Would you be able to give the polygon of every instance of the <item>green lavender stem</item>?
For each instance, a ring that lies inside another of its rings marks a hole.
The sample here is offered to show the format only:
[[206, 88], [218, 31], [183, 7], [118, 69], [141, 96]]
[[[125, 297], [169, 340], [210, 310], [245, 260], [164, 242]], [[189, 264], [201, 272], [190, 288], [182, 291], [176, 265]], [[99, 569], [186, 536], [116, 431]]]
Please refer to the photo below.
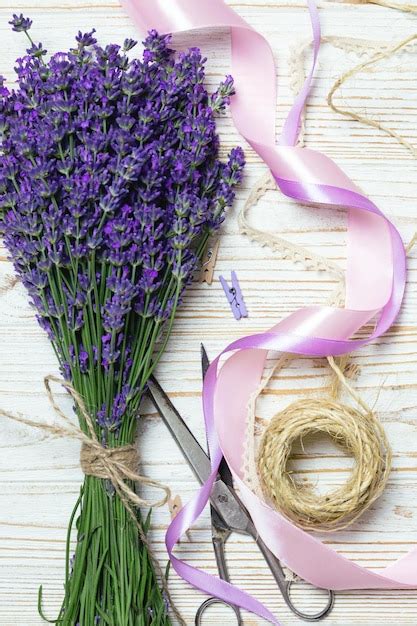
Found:
[[[91, 476], [86, 476], [69, 524], [66, 555], [66, 570], [64, 599], [58, 618], [53, 622], [60, 626], [171, 626], [167, 603], [162, 593], [147, 547], [140, 539], [136, 525], [109, 481]], [[130, 412], [125, 415], [118, 436], [110, 435], [106, 445], [112, 447], [130, 445], [136, 440], [136, 413], [147, 381], [162, 355], [171, 332], [181, 286], [171, 279], [166, 286], [166, 297], [175, 297], [175, 302], [171, 318], [167, 323], [161, 345], [156, 349], [160, 331], [159, 325], [152, 319], [144, 319], [138, 332], [136, 363], [136, 379], [141, 381], [140, 390], [132, 403]], [[108, 380], [99, 380], [101, 372], [92, 372], [83, 376], [74, 371], [74, 386], [94, 412], [99, 405], [98, 396], [109, 384]], [[203, 256], [209, 239], [207, 232], [201, 239], [196, 251], [199, 259]], [[75, 518], [76, 543], [75, 552], [71, 558], [70, 546]], [[136, 517], [146, 533], [150, 523], [150, 514], [143, 523], [139, 510]], [[40, 590], [39, 611], [42, 617], [46, 619], [42, 611], [42, 590]], [[66, 353], [66, 346], [57, 346], [57, 353]], [[86, 349], [91, 350], [87, 335], [85, 341]], [[90, 320], [95, 319], [92, 309]], [[85, 424], [81, 422], [81, 426], [85, 431]]]
[[[76, 523], [77, 539], [75, 554], [72, 560], [72, 569], [65, 584], [65, 596], [61, 611], [56, 623], [60, 626], [95, 626], [102, 623], [111, 626], [168, 626], [172, 623], [167, 614], [166, 602], [159, 587], [146, 547], [140, 540], [135, 523], [110, 485], [103, 479], [87, 476], [82, 489], [80, 506], [81, 510]], [[143, 525], [146, 533], [150, 522], [149, 516]], [[138, 520], [142, 522], [138, 513]]]

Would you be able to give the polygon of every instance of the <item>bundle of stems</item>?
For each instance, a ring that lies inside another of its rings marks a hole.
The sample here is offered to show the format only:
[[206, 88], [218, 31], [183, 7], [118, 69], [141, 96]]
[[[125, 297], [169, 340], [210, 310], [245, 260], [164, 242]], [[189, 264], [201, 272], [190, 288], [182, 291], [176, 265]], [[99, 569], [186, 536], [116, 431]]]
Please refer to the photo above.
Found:
[[[233, 82], [230, 76], [210, 96], [204, 86], [204, 61], [196, 47], [178, 55], [169, 48], [169, 38], [150, 31], [141, 60], [127, 55], [137, 42], [128, 39], [122, 45], [99, 46], [93, 32], [77, 34], [75, 48], [48, 56], [42, 45], [33, 42], [29, 33], [32, 21], [22, 15], [13, 15], [12, 28], [27, 35], [30, 45], [25, 56], [16, 60], [17, 87], [11, 91], [0, 76], [0, 229], [17, 273], [27, 289], [39, 323], [48, 334], [65, 379], [80, 397], [93, 425], [92, 434], [80, 406], [76, 406], [80, 427], [87, 437], [93, 435], [105, 450], [134, 445], [139, 408], [148, 379], [164, 352], [182, 296], [205, 251], [208, 238], [219, 229], [241, 179], [244, 162], [242, 150], [233, 148], [226, 162], [220, 161], [215, 115], [223, 112], [233, 93]], [[56, 623], [60, 626], [133, 626], [170, 624], [169, 599], [160, 586], [146, 536], [150, 522], [149, 514], [143, 519], [137, 507], [128, 505], [111, 479], [87, 474], [69, 523], [67, 539], [64, 598]], [[76, 531], [75, 553], [71, 551], [74, 524]], [[38, 605], [42, 615], [42, 591]]]

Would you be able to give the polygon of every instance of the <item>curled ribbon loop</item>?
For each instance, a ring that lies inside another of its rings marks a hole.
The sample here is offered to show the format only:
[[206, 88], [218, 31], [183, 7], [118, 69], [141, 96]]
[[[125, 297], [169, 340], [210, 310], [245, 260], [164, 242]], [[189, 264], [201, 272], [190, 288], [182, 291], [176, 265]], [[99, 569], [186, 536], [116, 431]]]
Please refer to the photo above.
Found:
[[[264, 541], [280, 560], [301, 577], [317, 586], [332, 589], [417, 587], [417, 553], [413, 551], [380, 573], [373, 572], [350, 561], [294, 525], [256, 496], [242, 481], [242, 466], [245, 416], [249, 399], [260, 383], [268, 350], [320, 357], [343, 355], [379, 337], [392, 325], [399, 312], [405, 288], [406, 268], [404, 247], [398, 231], [373, 202], [368, 199], [331, 159], [316, 151], [296, 146], [302, 111], [309, 93], [320, 44], [320, 26], [316, 7], [312, 0], [308, 3], [314, 38], [313, 66], [286, 120], [279, 144], [275, 140], [275, 122], [276, 82], [273, 56], [268, 42], [221, 0], [120, 0], [143, 31], [152, 28], [165, 33], [212, 27], [230, 27], [232, 46], [232, 71], [236, 86], [236, 96], [232, 99], [231, 110], [236, 127], [271, 170], [279, 188], [287, 196], [299, 202], [348, 210], [348, 252], [345, 308], [311, 306], [298, 310], [266, 332], [242, 338], [230, 344], [212, 364], [205, 378], [203, 400], [207, 432], [212, 462], [212, 472], [209, 479], [175, 518], [167, 531], [166, 544], [174, 568], [184, 579], [203, 591], [253, 612], [275, 624], [280, 624], [266, 607], [240, 589], [192, 567], [175, 556], [172, 551], [180, 537], [199, 516], [207, 504], [222, 456], [226, 457], [240, 491], [242, 499]], [[375, 318], [374, 331], [366, 338], [354, 339], [355, 333]], [[219, 369], [219, 358], [226, 353], [230, 356]]]

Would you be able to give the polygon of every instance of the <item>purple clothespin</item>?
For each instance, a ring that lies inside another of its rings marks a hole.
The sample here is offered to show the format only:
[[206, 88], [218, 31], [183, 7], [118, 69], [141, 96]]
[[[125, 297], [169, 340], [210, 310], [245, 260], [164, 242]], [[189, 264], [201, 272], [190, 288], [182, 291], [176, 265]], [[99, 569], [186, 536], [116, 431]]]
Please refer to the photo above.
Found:
[[232, 284], [231, 288], [223, 276], [220, 276], [219, 279], [230, 305], [234, 316], [236, 320], [248, 317], [248, 313], [244, 301], [237, 276], [235, 271], [231, 271], [231, 275]]

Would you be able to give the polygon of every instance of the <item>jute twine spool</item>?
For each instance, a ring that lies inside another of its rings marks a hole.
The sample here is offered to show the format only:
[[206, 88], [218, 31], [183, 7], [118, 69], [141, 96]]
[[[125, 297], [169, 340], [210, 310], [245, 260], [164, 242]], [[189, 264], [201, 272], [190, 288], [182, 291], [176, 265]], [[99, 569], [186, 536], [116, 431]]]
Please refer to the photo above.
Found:
[[[384, 429], [371, 411], [366, 412], [330, 399], [307, 398], [293, 403], [274, 416], [262, 436], [258, 458], [258, 470], [264, 494], [278, 510], [300, 527], [309, 530], [331, 531], [345, 528], [360, 516], [381, 494], [385, 487], [391, 467], [391, 451]], [[287, 468], [294, 443], [311, 433], [325, 433], [350, 455], [354, 457], [354, 466], [346, 483], [335, 490], [322, 495], [311, 484], [299, 482]]]

